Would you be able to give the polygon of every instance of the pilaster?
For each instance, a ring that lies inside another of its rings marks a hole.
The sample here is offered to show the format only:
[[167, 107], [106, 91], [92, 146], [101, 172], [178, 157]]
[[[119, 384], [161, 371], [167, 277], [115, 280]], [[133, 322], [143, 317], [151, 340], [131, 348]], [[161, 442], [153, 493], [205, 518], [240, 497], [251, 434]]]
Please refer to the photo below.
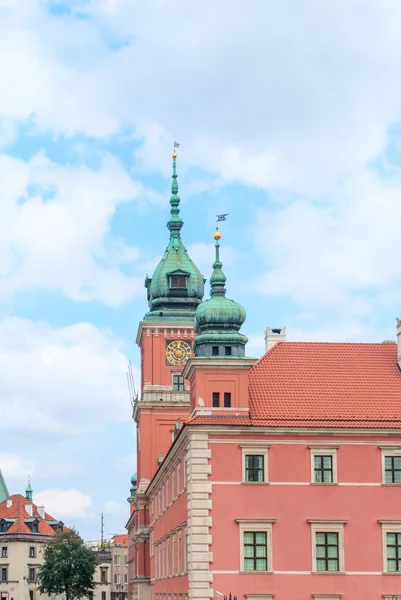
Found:
[[212, 518], [209, 514], [212, 507], [211, 493], [212, 485], [209, 481], [209, 476], [211, 472], [209, 461], [211, 454], [209, 447], [207, 433], [191, 431], [186, 463], [187, 473], [188, 520], [188, 569], [189, 599], [208, 600], [213, 597], [213, 590], [209, 587], [213, 580], [213, 575], [210, 571], [210, 564], [213, 560], [213, 555], [210, 549], [212, 542], [212, 537], [209, 532], [212, 525]]

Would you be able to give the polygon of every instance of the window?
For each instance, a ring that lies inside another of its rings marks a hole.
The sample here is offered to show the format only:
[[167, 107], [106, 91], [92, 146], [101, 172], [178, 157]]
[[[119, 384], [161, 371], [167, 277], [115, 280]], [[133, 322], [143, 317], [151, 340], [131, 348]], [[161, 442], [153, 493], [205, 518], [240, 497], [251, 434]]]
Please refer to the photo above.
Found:
[[224, 407], [231, 407], [231, 393], [229, 392], [225, 392], [224, 395]]
[[252, 532], [244, 531], [244, 571], [267, 571], [267, 533], [262, 531], [260, 532]]
[[268, 451], [269, 447], [268, 445], [258, 446], [241, 446], [242, 450], [242, 483], [264, 483], [268, 482]]
[[93, 591], [90, 591], [88, 594], [88, 600], [93, 600]]
[[2, 567], [1, 570], [1, 579], [2, 581], [6, 581], [8, 580], [8, 576], [7, 567]]
[[124, 574], [124, 583], [127, 584], [128, 582], [128, 574]]
[[178, 463], [177, 468], [177, 495], [179, 495], [181, 490], [181, 463]]
[[173, 390], [176, 391], [184, 391], [185, 389], [185, 381], [183, 376], [181, 375], [173, 375]]
[[34, 592], [33, 590], [29, 590], [29, 600], [34, 600], [35, 596]]
[[114, 583], [115, 585], [119, 585], [120, 583], [120, 574], [118, 573], [119, 574], [114, 574]]
[[120, 566], [120, 555], [115, 555], [114, 560], [114, 566]]
[[245, 455], [245, 481], [250, 482], [264, 482], [264, 455]]
[[220, 405], [220, 393], [218, 392], [213, 392], [212, 397], [212, 403], [213, 407], [219, 407]]
[[387, 572], [401, 572], [401, 532], [386, 532], [386, 544], [387, 566]]
[[172, 574], [173, 576], [176, 575], [175, 566], [176, 562], [175, 558], [176, 554], [176, 537], [174, 533], [172, 536]]
[[101, 583], [107, 583], [107, 573], [106, 569], [101, 569]]
[[34, 567], [30, 567], [29, 570], [29, 579], [32, 583], [33, 582], [36, 580], [36, 576], [35, 569]]
[[382, 524], [383, 544], [383, 571], [385, 572], [396, 573], [401, 572], [401, 521], [391, 520], [393, 521], [378, 521]]
[[310, 447], [311, 451], [311, 479], [312, 483], [324, 484], [337, 483], [337, 469], [336, 465], [337, 461], [337, 448], [317, 447]]
[[1, 557], [4, 558], [6, 558], [8, 555], [8, 548], [6, 547], [2, 547], [1, 553]]
[[3, 521], [1, 521], [0, 524], [0, 533], [4, 533], [7, 532], [8, 528], [8, 526], [7, 522]]
[[217, 346], [212, 346], [212, 355], [214, 356], [218, 356], [219, 354], [219, 347]]
[[32, 558], [36, 558], [36, 548], [34, 547], [30, 547], [29, 550], [29, 557]]
[[337, 532], [316, 532], [315, 536], [316, 548], [316, 571], [339, 571], [339, 536]]
[[171, 275], [170, 278], [170, 289], [186, 289], [187, 287], [187, 277], [184, 275]]
[[128, 555], [125, 555], [124, 560], [124, 566], [127, 567], [128, 567]]
[[318, 483], [333, 483], [333, 457], [324, 455], [314, 455], [314, 481]]
[[314, 572], [344, 572], [344, 533], [343, 529], [346, 521], [315, 521], [313, 520], [308, 522], [312, 524], [312, 568]]
[[225, 349], [225, 355], [227, 356], [231, 356], [232, 354], [232, 347], [230, 346], [226, 346]]
[[34, 533], [38, 533], [38, 523], [32, 523], [32, 532]]
[[259, 521], [250, 519], [238, 519], [240, 534], [240, 567], [241, 571], [263, 572], [272, 571], [272, 526], [275, 520], [263, 520]]
[[172, 475], [172, 501], [174, 500], [175, 496], [175, 489], [176, 491], [175, 484], [175, 470], [173, 470]]
[[187, 572], [188, 558], [188, 534], [186, 530], [185, 529], [184, 548], [184, 572]]
[[106, 600], [106, 591], [102, 591], [101, 594], [101, 600]]
[[385, 456], [385, 483], [401, 483], [401, 456]]

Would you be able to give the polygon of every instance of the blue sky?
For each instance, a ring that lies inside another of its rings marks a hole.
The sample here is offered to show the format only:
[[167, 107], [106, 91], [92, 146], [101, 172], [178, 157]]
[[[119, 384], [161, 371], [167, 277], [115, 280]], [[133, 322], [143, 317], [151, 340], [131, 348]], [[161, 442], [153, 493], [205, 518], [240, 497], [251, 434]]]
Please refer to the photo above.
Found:
[[401, 88], [399, 84], [401, 7], [399, 0], [353, 0], [335, 5], [320, 2], [211, 0], [196, 3], [176, 0], [0, 0], [0, 240], [0, 465], [12, 493], [23, 492], [30, 473], [35, 499], [90, 540], [99, 536], [100, 512], [104, 512], [107, 533], [123, 532], [128, 513], [129, 480], [135, 464], [134, 430], [125, 378], [127, 359], [131, 358], [138, 385], [138, 351], [134, 343], [138, 322], [147, 310], [144, 277], [152, 272], [166, 244], [173, 135], [181, 143], [178, 166], [184, 243], [206, 277], [211, 273], [215, 213], [229, 212], [229, 220], [222, 224], [222, 256], [229, 295], [242, 303], [249, 314], [243, 330], [249, 337], [248, 355], [261, 356], [264, 328], [287, 326], [289, 340], [378, 341], [395, 338], [395, 318], [400, 315], [401, 251]]

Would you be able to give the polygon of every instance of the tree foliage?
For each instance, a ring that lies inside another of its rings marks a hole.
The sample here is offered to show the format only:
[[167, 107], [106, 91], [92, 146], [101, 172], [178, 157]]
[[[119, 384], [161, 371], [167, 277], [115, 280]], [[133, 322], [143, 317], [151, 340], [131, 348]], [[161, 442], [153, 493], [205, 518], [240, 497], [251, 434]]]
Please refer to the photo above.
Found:
[[94, 553], [84, 545], [82, 538], [75, 531], [67, 531], [55, 534], [51, 541], [45, 547], [43, 553], [44, 564], [38, 569], [38, 590], [42, 593], [51, 596], [65, 594], [67, 600], [72, 600], [86, 596], [95, 588], [94, 575], [96, 564], [96, 559]]

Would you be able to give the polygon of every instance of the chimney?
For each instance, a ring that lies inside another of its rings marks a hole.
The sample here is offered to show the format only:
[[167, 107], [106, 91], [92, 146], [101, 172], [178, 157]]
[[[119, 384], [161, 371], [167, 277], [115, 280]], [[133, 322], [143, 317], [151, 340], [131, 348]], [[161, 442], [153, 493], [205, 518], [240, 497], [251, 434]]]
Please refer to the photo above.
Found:
[[37, 508], [39, 516], [43, 519], [45, 518], [45, 507], [43, 506], [38, 506]]
[[266, 327], [265, 336], [265, 350], [266, 352], [272, 348], [277, 342], [286, 341], [286, 327], [280, 328], [282, 329]]
[[7, 499], [7, 502], [6, 507], [9, 508], [12, 506], [12, 499], [8, 498], [10, 499]]
[[33, 516], [33, 513], [32, 504], [26, 504], [25, 507], [25, 509], [28, 515], [31, 517]]
[[396, 322], [397, 326], [397, 347], [398, 345], [397, 358], [398, 365], [401, 369], [401, 320], [397, 318]]

